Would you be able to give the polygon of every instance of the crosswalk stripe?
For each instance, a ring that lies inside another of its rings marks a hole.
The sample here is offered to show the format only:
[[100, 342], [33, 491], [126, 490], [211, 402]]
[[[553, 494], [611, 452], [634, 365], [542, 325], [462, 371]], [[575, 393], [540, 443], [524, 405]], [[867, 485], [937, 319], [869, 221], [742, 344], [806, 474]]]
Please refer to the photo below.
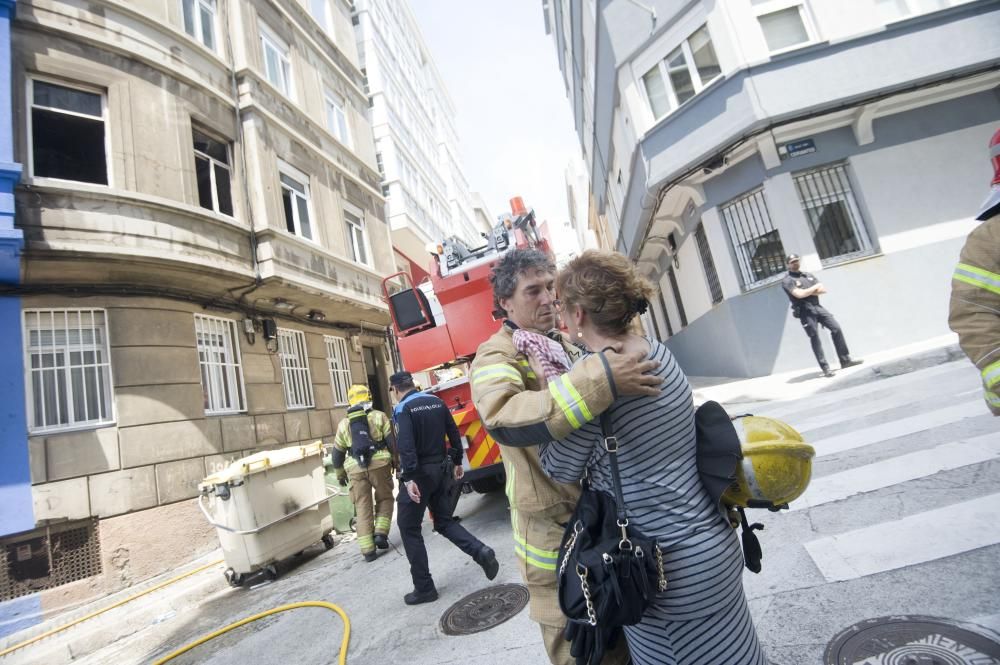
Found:
[[[913, 404], [924, 399], [941, 401], [941, 397], [932, 387], [928, 387], [924, 394], [894, 394], [861, 401], [851, 406], [825, 410], [812, 417], [795, 418], [794, 423], [795, 429], [804, 434], [816, 430], [860, 418], [872, 416], [898, 408]], [[982, 390], [981, 386], [977, 386], [972, 389], [952, 394], [947, 397], [963, 402], [968, 399], [959, 399], [975, 395], [977, 399], [981, 398]]]
[[808, 442], [815, 448], [818, 457], [828, 456], [868, 445], [950, 424], [964, 419], [982, 415], [989, 415], [988, 411], [980, 399], [907, 417], [820, 440]]
[[1000, 504], [1000, 493], [916, 514], [896, 521], [883, 523], [808, 542], [805, 547], [827, 581], [844, 581], [923, 563], [1000, 543], [1000, 522], [997, 518], [997, 508]]
[[962, 441], [952, 442], [929, 449], [915, 452], [817, 478], [813, 478], [805, 494], [791, 504], [790, 510], [795, 511], [845, 499], [857, 494], [873, 491], [941, 472], [987, 461], [1000, 457], [1000, 436], [992, 433]]

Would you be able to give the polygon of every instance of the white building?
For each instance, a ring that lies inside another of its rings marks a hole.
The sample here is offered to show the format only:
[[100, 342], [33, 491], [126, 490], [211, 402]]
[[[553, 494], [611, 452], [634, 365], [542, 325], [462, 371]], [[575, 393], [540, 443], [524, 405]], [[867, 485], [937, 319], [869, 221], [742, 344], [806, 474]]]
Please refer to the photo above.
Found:
[[458, 152], [458, 140], [454, 124], [455, 110], [407, 3], [402, 0], [358, 0], [355, 4], [355, 31], [369, 98], [371, 123], [374, 132], [378, 165], [383, 177], [382, 191], [387, 200], [387, 216], [399, 265], [423, 268], [427, 265], [426, 245], [454, 235], [475, 246], [482, 242], [474, 218], [473, 204]]
[[986, 143], [999, 124], [1000, 4], [987, 0], [734, 0], [679, 3], [662, 0], [543, 0], [547, 29], [553, 34], [592, 188], [593, 216], [606, 219], [613, 246], [633, 258], [659, 288], [651, 322], [690, 375], [756, 376], [814, 364], [810, 347], [779, 284], [786, 254], [796, 253], [830, 290], [822, 301], [839, 318], [855, 356], [945, 335], [951, 270], [991, 178]]

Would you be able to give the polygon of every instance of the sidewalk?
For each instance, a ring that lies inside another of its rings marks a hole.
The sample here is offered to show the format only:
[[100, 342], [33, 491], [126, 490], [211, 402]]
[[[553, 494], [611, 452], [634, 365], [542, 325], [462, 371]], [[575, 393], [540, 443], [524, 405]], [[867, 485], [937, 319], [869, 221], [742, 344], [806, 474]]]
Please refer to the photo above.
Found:
[[699, 404], [710, 399], [731, 407], [768, 401], [777, 401], [803, 398], [814, 394], [847, 388], [965, 358], [958, 344], [956, 335], [949, 334], [888, 351], [871, 354], [863, 358], [864, 363], [846, 370], [836, 370], [836, 377], [825, 378], [816, 366], [750, 379], [688, 376], [688, 379], [694, 391], [695, 402]]

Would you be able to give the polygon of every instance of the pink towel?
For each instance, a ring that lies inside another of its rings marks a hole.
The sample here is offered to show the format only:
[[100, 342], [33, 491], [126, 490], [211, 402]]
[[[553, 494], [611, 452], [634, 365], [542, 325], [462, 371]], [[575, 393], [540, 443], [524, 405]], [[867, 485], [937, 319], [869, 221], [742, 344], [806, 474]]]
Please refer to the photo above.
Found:
[[527, 331], [519, 328], [513, 332], [513, 343], [517, 350], [527, 355], [541, 365], [546, 379], [551, 380], [569, 371], [571, 364], [568, 356], [560, 343], [542, 334]]

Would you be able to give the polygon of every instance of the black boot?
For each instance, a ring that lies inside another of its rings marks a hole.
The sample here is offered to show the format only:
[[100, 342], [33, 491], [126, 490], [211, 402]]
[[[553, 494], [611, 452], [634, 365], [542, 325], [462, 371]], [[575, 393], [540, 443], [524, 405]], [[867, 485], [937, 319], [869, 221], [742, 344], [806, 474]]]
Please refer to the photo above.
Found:
[[492, 549], [485, 545], [473, 559], [483, 568], [484, 572], [489, 580], [493, 580], [497, 576], [499, 569], [499, 564]]
[[371, 551], [363, 554], [364, 560], [366, 562], [372, 562], [376, 560], [378, 555], [376, 550]]
[[846, 369], [850, 367], [862, 364], [864, 361], [861, 359], [852, 359], [849, 357], [840, 360], [840, 369]]
[[438, 593], [434, 587], [428, 591], [423, 591], [423, 592], [415, 590], [404, 595], [404, 602], [408, 605], [414, 605], [436, 601], [438, 598]]
[[822, 370], [823, 376], [827, 378], [831, 378], [835, 376], [835, 374], [829, 367], [825, 366], [821, 368]]
[[377, 549], [388, 549], [389, 545], [386, 534], [375, 534], [373, 538], [374, 543]]

